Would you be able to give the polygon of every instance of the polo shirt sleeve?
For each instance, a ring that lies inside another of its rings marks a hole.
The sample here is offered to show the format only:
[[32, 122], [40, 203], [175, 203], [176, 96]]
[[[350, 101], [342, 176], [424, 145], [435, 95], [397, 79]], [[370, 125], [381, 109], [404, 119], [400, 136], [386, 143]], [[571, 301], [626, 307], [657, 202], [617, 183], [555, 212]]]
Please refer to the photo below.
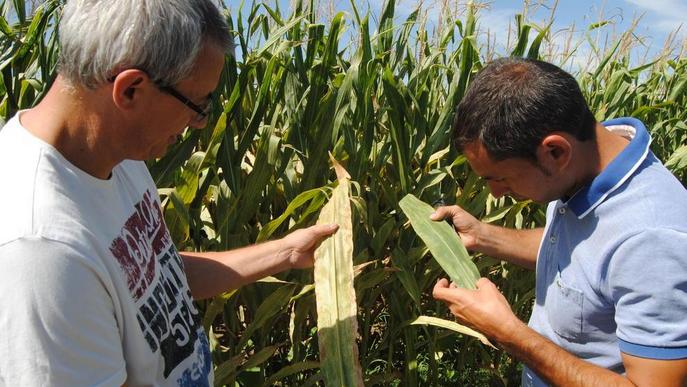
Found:
[[687, 232], [668, 229], [648, 229], [629, 238], [621, 244], [613, 255], [609, 264], [608, 283], [615, 306], [615, 317], [620, 350], [625, 353], [644, 358], [669, 360], [687, 358]]
[[0, 385], [17, 386], [21, 385], [42, 386], [46, 385], [69, 386], [121, 385], [126, 379], [127, 374], [122, 350], [122, 343], [113, 301], [96, 267], [80, 253], [65, 244], [36, 237], [26, 237], [0, 246], [0, 341]]

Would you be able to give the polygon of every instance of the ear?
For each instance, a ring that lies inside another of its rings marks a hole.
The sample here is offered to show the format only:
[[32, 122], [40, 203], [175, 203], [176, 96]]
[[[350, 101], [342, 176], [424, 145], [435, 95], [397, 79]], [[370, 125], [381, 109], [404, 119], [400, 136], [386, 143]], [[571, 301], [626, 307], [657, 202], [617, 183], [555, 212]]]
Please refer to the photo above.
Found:
[[121, 110], [129, 110], [135, 107], [140, 99], [140, 96], [146, 86], [150, 84], [151, 82], [147, 74], [143, 71], [135, 69], [128, 69], [119, 73], [112, 82], [113, 86], [112, 93], [112, 99], [115, 105]]
[[570, 139], [564, 134], [548, 134], [541, 142], [537, 149], [537, 159], [539, 164], [549, 172], [559, 172], [567, 168], [572, 158], [573, 145]]

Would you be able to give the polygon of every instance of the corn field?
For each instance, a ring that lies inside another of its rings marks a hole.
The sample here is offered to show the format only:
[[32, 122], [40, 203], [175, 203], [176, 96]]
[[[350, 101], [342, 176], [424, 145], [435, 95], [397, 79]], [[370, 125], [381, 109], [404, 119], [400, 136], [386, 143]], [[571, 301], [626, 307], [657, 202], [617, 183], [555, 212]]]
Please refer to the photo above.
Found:
[[[350, 175], [355, 299], [357, 303], [358, 355], [365, 386], [517, 385], [522, 367], [503, 351], [483, 345], [479, 340], [431, 325], [411, 324], [420, 316], [452, 319], [446, 307], [431, 297], [431, 288], [439, 276], [446, 276], [408, 222], [398, 202], [409, 193], [428, 203], [457, 203], [485, 222], [527, 229], [545, 224], [541, 205], [490, 196], [484, 181], [472, 173], [463, 156], [450, 146], [452, 113], [474, 75], [494, 53], [486, 51], [477, 38], [478, 6], [468, 4], [458, 19], [444, 20], [431, 31], [424, 22], [422, 8], [399, 21], [394, 0], [370, 6], [351, 1], [353, 12], [320, 16], [315, 0], [294, 0], [289, 9], [280, 9], [274, 1], [233, 3], [226, 15], [237, 44], [237, 56], [228, 56], [218, 91], [218, 103], [205, 130], [188, 130], [164, 157], [148, 163], [162, 200], [165, 220], [180, 251], [212, 251], [228, 249], [282, 236], [290, 231], [314, 223], [338, 183], [328, 153], [341, 162]], [[313, 270], [286, 272], [200, 303], [211, 345], [217, 386], [312, 386], [324, 384], [320, 369]], [[610, 44], [592, 51], [594, 68], [573, 70], [598, 120], [629, 115], [643, 120], [653, 135], [652, 150], [683, 183], [687, 185], [687, 55], [670, 51], [637, 65], [631, 58], [634, 34], [629, 30]], [[56, 33], [62, 1], [50, 0], [39, 3], [0, 0], [0, 117], [6, 121], [17, 111], [38, 103], [55, 77], [58, 50]], [[472, 257], [481, 275], [494, 280], [521, 319], [528, 320], [534, 295], [533, 273], [476, 253]], [[551, 37], [551, 30], [518, 15], [513, 18], [514, 38], [508, 52], [496, 53], [558, 61], [543, 49]], [[12, 182], [3, 182], [3, 189], [11, 189]]]

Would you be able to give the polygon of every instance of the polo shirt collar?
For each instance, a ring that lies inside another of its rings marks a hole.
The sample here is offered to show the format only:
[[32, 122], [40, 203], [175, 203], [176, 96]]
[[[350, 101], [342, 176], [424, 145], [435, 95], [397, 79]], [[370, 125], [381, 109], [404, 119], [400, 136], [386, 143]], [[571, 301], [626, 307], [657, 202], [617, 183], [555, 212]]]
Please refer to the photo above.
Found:
[[575, 193], [565, 204], [581, 219], [591, 212], [632, 175], [645, 159], [649, 152], [649, 147], [651, 139], [643, 123], [635, 118], [618, 118], [601, 123], [611, 131], [627, 137], [631, 137], [631, 141], [608, 165], [601, 173], [594, 178], [592, 182]]

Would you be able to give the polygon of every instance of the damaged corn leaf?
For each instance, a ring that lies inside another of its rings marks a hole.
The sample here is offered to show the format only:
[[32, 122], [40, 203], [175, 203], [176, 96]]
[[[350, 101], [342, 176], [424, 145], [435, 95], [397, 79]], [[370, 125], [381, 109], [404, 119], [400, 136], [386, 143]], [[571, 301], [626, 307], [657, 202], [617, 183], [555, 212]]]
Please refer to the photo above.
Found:
[[357, 330], [357, 307], [354, 286], [352, 226], [350, 200], [350, 176], [333, 160], [336, 169], [339, 183], [328, 203], [322, 210], [317, 223], [328, 224], [335, 223], [339, 225], [338, 231], [331, 237], [325, 240], [316, 251], [314, 272], [317, 312], [318, 335], [320, 356], [320, 366], [326, 386], [363, 386], [362, 373], [358, 358], [358, 350], [356, 342]]
[[411, 325], [429, 325], [451, 330], [459, 333], [477, 338], [480, 342], [493, 348], [496, 348], [484, 335], [470, 328], [452, 321], [430, 316], [420, 316], [409, 324]]
[[479, 272], [453, 228], [443, 221], [432, 221], [429, 216], [435, 211], [430, 205], [421, 201], [412, 194], [407, 194], [398, 204], [409, 219], [414, 230], [426, 244], [434, 258], [457, 286], [470, 289], [475, 289], [475, 284], [479, 277]]

